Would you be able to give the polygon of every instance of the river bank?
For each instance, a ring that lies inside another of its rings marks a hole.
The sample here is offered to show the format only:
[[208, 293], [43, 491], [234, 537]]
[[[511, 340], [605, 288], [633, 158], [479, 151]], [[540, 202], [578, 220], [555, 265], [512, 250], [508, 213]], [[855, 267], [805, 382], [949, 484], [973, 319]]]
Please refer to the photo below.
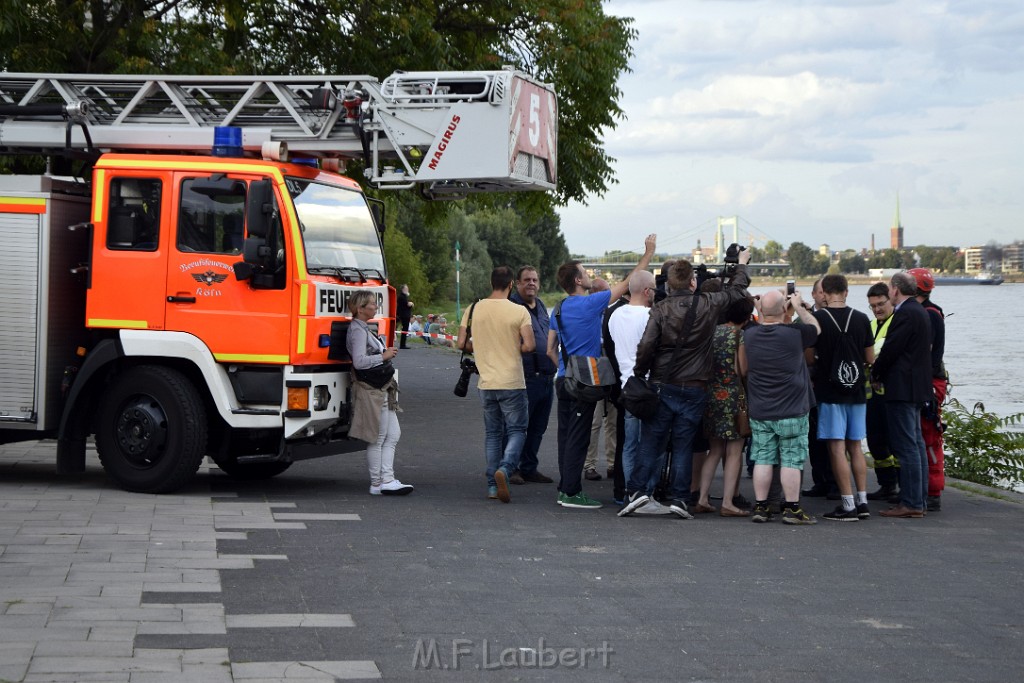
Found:
[[[752, 278], [752, 287], [770, 287], [775, 286], [784, 287], [789, 278], [782, 276], [758, 276]], [[863, 275], [845, 275], [850, 286], [859, 285], [869, 286], [880, 281], [888, 281], [888, 278], [880, 278]], [[1024, 283], [1024, 274], [1013, 274], [1009, 275], [1001, 274], [1005, 284], [1011, 284]], [[797, 287], [811, 287], [818, 276], [803, 278], [796, 278]]]

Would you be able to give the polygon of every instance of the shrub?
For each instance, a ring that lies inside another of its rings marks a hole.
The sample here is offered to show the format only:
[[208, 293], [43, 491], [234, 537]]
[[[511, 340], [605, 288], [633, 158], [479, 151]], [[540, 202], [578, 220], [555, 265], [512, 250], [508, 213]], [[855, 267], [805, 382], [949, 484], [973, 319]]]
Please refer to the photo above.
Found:
[[971, 411], [955, 399], [951, 399], [943, 413], [947, 427], [944, 434], [945, 448], [945, 470], [950, 476], [985, 485], [1017, 490], [1024, 486], [1024, 431], [1011, 431], [1007, 428], [1024, 424], [1024, 413], [1018, 413], [1004, 417], [985, 411], [984, 405], [978, 402]]

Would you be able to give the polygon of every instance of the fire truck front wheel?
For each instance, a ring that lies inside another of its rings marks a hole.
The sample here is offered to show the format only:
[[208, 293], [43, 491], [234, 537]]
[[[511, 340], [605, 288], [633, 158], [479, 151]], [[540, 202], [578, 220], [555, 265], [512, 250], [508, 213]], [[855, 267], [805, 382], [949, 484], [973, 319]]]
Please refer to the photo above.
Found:
[[96, 444], [100, 460], [107, 474], [120, 486], [126, 490], [149, 493], [164, 493], [179, 489], [195, 475], [205, 453], [207, 440], [207, 418], [202, 399], [194, 385], [181, 373], [174, 369], [158, 366], [139, 366], [128, 370], [115, 381], [101, 400], [96, 427]]

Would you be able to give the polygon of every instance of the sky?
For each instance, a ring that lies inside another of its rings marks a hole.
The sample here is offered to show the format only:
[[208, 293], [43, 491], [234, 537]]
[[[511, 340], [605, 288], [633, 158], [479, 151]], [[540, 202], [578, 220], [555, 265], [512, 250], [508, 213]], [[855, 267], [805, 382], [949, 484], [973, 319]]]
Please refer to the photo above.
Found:
[[852, 0], [607, 0], [605, 13], [633, 18], [638, 34], [629, 72], [619, 80], [626, 119], [603, 137], [618, 182], [603, 196], [560, 208], [562, 229], [571, 253], [593, 256], [616, 250], [642, 251], [645, 235], [658, 233], [658, 253], [685, 253], [697, 245], [713, 246], [718, 217], [738, 217], [740, 242], [763, 247], [766, 241], [859, 249], [888, 247], [898, 201], [905, 245], [967, 246], [1024, 240], [1024, 3], [1019, 0], [894, 1]]

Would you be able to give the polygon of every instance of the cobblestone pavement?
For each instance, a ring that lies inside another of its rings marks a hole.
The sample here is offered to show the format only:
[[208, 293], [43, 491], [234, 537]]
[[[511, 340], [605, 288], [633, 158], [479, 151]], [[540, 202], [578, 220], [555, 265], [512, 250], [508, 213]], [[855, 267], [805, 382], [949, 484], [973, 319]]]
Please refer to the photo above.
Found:
[[[173, 600], [175, 594], [186, 596], [221, 592], [221, 570], [253, 568], [255, 560], [287, 562], [287, 555], [218, 553], [218, 541], [245, 540], [250, 530], [301, 530], [309, 520], [359, 521], [358, 514], [306, 514], [290, 512], [296, 504], [239, 502], [230, 494], [211, 493], [207, 477], [199, 476], [191, 489], [175, 495], [142, 495], [115, 490], [104, 480], [94, 450], [89, 453], [89, 474], [79, 479], [57, 478], [53, 473], [55, 444], [43, 441], [0, 446], [0, 681], [91, 681], [145, 683], [180, 681], [255, 683], [286, 680], [321, 681], [381, 678], [374, 661], [284, 661], [231, 663], [226, 646], [187, 649], [135, 647], [137, 637], [157, 635], [219, 635], [230, 629], [289, 628], [354, 628], [349, 614], [226, 614], [222, 603]], [[147, 602], [147, 594], [159, 594], [165, 602]]]

